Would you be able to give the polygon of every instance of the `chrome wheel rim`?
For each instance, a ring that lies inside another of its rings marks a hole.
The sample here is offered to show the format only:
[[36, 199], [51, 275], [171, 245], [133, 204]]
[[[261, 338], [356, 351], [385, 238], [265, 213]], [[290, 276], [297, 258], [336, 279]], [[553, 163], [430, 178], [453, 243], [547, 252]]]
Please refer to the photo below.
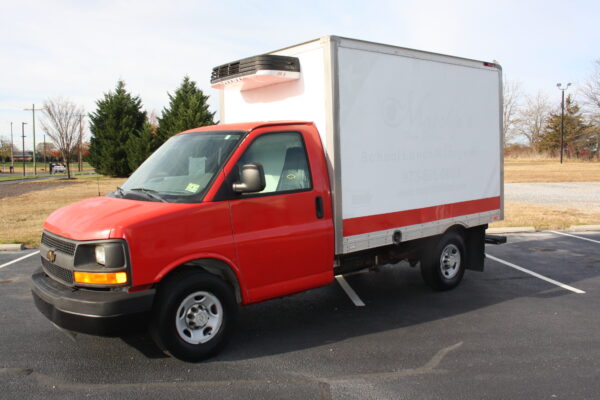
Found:
[[453, 244], [447, 244], [443, 249], [441, 254], [440, 261], [440, 265], [442, 276], [446, 279], [451, 279], [455, 277], [458, 273], [460, 268], [461, 261], [461, 257], [460, 252], [457, 246]]
[[223, 308], [221, 303], [217, 297], [211, 293], [204, 291], [197, 291], [187, 296], [180, 304], [175, 317], [176, 329], [181, 339], [191, 344], [200, 344], [205, 343], [212, 339], [218, 332], [222, 324], [223, 318]]

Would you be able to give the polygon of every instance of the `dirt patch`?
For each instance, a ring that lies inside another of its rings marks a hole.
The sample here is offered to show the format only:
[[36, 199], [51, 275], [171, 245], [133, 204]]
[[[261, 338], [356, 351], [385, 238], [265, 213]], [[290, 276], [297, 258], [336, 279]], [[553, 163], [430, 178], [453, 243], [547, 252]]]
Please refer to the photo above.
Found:
[[84, 182], [74, 180], [54, 180], [50, 181], [37, 181], [33, 182], [7, 183], [0, 185], [0, 199], [17, 196], [27, 193], [32, 192], [55, 188], [63, 186], [80, 184]]

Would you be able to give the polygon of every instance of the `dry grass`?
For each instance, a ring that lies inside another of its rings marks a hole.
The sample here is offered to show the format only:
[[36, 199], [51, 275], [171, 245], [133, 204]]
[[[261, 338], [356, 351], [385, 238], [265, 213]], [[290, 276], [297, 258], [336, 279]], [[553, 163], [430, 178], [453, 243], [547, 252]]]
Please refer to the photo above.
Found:
[[589, 209], [585, 210], [577, 208], [570, 208], [563, 205], [542, 204], [531, 204], [516, 202], [505, 202], [505, 220], [503, 221], [491, 224], [490, 227], [527, 226], [534, 226], [537, 230], [560, 229], [564, 229], [574, 225], [585, 225], [600, 224], [600, 209]]
[[[558, 159], [505, 159], [504, 167], [505, 183], [532, 182], [600, 182], [600, 162], [575, 161], [567, 160], [561, 165]], [[533, 204], [514, 202], [505, 202], [505, 220], [489, 226], [494, 227], [519, 226], [533, 226], [538, 230], [553, 229], [564, 229], [574, 225], [600, 224], [600, 209], [587, 209], [568, 207], [563, 205], [541, 204]]]
[[[76, 183], [49, 189], [36, 191], [16, 196], [0, 199], [0, 243], [24, 243], [29, 247], [38, 247], [43, 223], [46, 217], [53, 211], [61, 207], [86, 198], [98, 196], [98, 181], [100, 185], [100, 193], [105, 194], [115, 190], [116, 186], [123, 183], [125, 179], [100, 177], [102, 178], [77, 178]], [[39, 182], [30, 182], [23, 185], [35, 185]]]
[[558, 160], [550, 159], [506, 159], [504, 165], [504, 174], [505, 183], [532, 182], [596, 182], [600, 181], [600, 162], [571, 161], [566, 161], [561, 165]]

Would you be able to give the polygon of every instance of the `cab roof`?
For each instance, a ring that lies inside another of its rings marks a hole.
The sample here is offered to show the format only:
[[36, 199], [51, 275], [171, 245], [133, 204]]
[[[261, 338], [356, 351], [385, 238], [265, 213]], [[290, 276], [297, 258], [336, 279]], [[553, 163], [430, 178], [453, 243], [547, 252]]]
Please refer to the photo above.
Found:
[[292, 120], [288, 121], [270, 121], [250, 122], [226, 124], [221, 124], [206, 126], [195, 128], [181, 132], [180, 134], [190, 133], [194, 132], [217, 131], [244, 131], [248, 132], [258, 128], [266, 127], [270, 126], [289, 125], [311, 125], [313, 122], [301, 121], [295, 121]]

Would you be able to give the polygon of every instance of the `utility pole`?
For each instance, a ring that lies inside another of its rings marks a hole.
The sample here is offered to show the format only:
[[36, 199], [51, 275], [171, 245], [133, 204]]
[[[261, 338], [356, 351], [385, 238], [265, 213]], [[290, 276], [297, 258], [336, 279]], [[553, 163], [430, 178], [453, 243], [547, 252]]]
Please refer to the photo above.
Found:
[[33, 161], [34, 175], [36, 175], [37, 174], [36, 169], [36, 153], [35, 132], [35, 111], [38, 110], [44, 110], [42, 109], [37, 109], [35, 108], [35, 104], [32, 104], [32, 108], [30, 109], [23, 109], [26, 111], [32, 111], [32, 118], [33, 126], [32, 124], [33, 130]]
[[24, 129], [24, 125], [28, 124], [24, 122], [22, 122], [22, 153], [23, 171], [23, 177], [27, 176], [26, 175], [25, 162], [25, 143], [24, 139], [25, 139]]
[[82, 119], [83, 115], [79, 113], [79, 128], [80, 128], [78, 144], [78, 171], [81, 172], [82, 170], [82, 152], [81, 154], [83, 128], [82, 127]]
[[561, 90], [562, 94], [561, 107], [561, 131], [560, 152], [560, 162], [562, 165], [563, 161], [564, 141], [564, 100], [565, 92], [571, 84], [572, 83], [566, 83], [568, 84], [564, 87], [563, 88], [562, 83], [557, 83], [556, 87], [557, 86], [559, 90]]
[[10, 150], [11, 158], [11, 169], [10, 167], [11, 173], [14, 172], [14, 159], [13, 150], [14, 146], [13, 135], [13, 122], [10, 123], [11, 129], [11, 146]]
[[44, 133], [43, 137], [44, 137], [43, 141], [44, 140], [43, 144], [44, 158], [44, 163], [45, 167], [47, 165], [46, 152], [46, 136]]
[[82, 170], [82, 143], [83, 131], [82, 118], [86, 116], [86, 114], [75, 114], [80, 117], [79, 118], [79, 127], [78, 148], [78, 171], [81, 172]]

